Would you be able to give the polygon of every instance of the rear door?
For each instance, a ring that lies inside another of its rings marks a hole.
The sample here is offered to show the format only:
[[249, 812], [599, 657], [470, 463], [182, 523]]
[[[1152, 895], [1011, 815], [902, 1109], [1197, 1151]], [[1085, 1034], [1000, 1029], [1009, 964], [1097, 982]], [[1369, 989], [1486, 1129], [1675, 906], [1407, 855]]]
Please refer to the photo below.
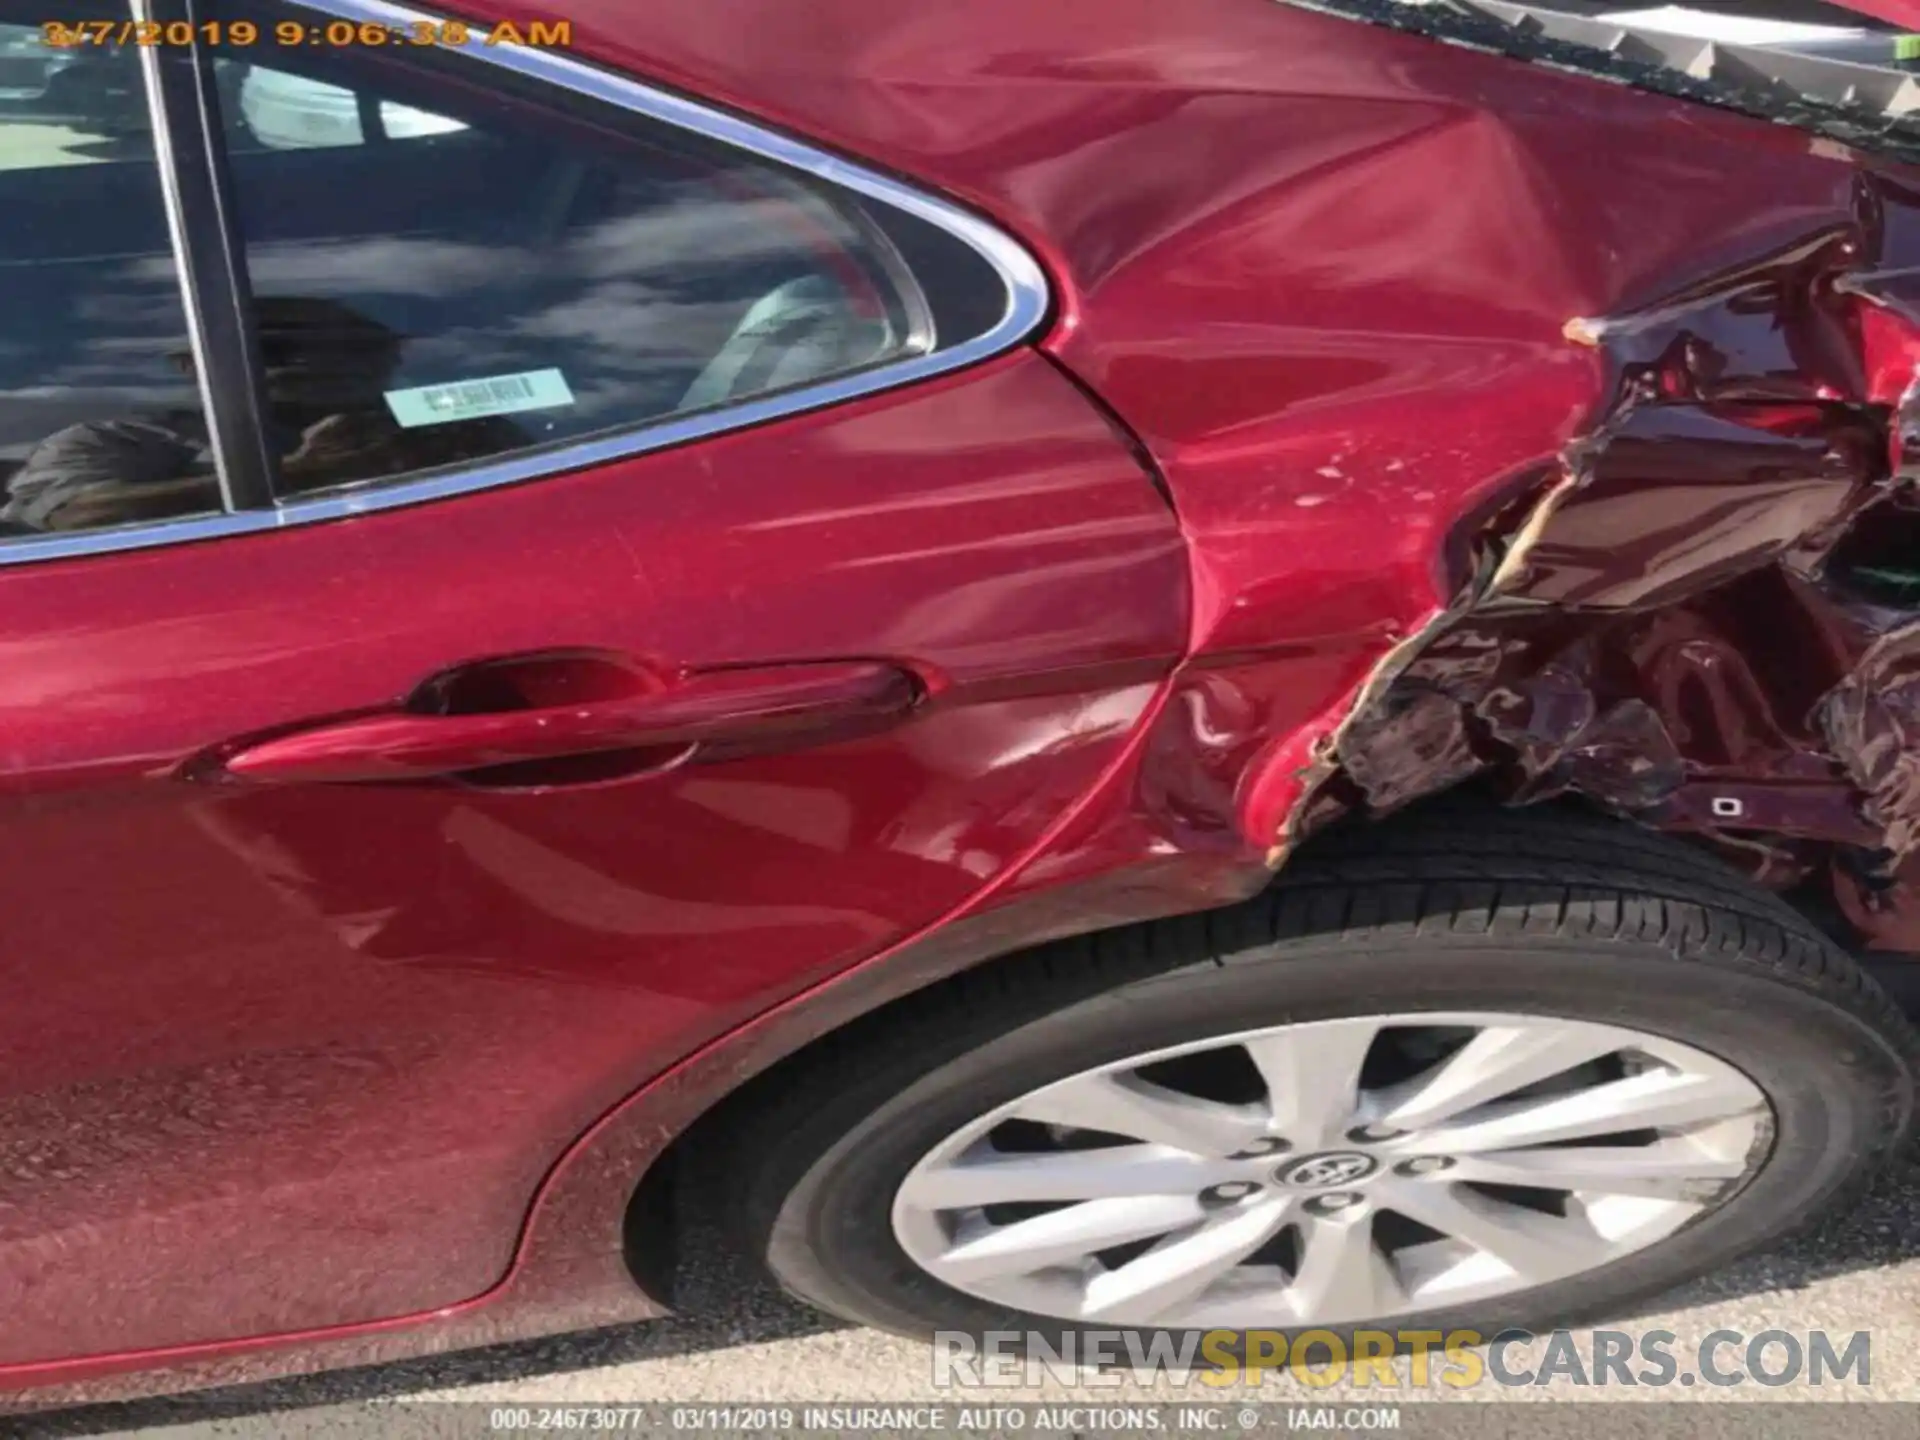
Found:
[[[722, 1029], [954, 912], [1030, 852], [1119, 755], [1184, 640], [1185, 568], [1175, 527], [1147, 478], [1074, 388], [1020, 342], [1043, 317], [1045, 286], [1025, 254], [976, 219], [855, 166], [549, 52], [241, 44], [107, 48], [68, 58], [46, 93], [0, 104], [0, 469], [9, 488], [0, 543], [0, 1262], [0, 1364], [370, 1321], [473, 1297], [502, 1276], [537, 1180], [569, 1141], [619, 1097]], [[196, 10], [228, 25], [327, 24], [324, 11], [239, 3]], [[165, 145], [144, 118], [151, 84]]]

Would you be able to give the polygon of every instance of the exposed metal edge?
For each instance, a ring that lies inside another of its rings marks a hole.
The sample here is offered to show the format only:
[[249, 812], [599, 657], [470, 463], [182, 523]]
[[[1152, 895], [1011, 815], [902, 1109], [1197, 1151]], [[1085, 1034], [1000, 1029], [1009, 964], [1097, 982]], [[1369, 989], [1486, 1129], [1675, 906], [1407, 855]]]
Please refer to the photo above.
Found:
[[1802, 54], [1661, 35], [1618, 22], [1597, 22], [1574, 5], [1519, 4], [1504, 0], [1274, 0], [1278, 3], [1418, 35], [1433, 40], [1739, 113], [1816, 134], [1854, 148], [1920, 164], [1920, 95], [1904, 73]]
[[[1052, 301], [1044, 270], [1023, 245], [986, 220], [901, 182], [736, 116], [553, 51], [502, 44], [463, 51], [477, 64], [492, 65], [725, 143], [746, 152], [811, 174], [845, 190], [864, 195], [925, 220], [967, 244], [993, 267], [1007, 291], [1006, 307], [993, 328], [954, 347], [703, 414], [658, 423], [536, 454], [511, 457], [463, 470], [284, 504], [276, 509], [194, 517], [147, 526], [0, 541], [0, 567], [252, 534], [411, 506], [597, 466], [893, 389], [964, 368], [1014, 347], [1042, 322]], [[297, 0], [302, 7], [342, 19], [402, 26], [441, 19], [424, 11], [376, 0]]]

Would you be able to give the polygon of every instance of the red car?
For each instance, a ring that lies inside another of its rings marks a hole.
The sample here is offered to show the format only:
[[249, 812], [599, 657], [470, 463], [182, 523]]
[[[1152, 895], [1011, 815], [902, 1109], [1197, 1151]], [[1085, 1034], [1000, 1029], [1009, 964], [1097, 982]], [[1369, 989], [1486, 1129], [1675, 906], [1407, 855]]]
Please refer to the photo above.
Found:
[[431, 16], [373, 0], [80, 0], [0, 7], [0, 484], [0, 1378], [53, 1400], [345, 1364], [662, 1314], [690, 1193], [789, 1291], [840, 1317], [901, 1330], [1540, 1326], [1621, 1307], [1781, 1236], [1865, 1179], [1909, 1128], [1920, 1045], [1868, 971], [1920, 950], [1920, 135], [1887, 23], [1800, 5], [1831, 46], [1730, 48], [1557, 7], [1264, 0], [584, 0]]

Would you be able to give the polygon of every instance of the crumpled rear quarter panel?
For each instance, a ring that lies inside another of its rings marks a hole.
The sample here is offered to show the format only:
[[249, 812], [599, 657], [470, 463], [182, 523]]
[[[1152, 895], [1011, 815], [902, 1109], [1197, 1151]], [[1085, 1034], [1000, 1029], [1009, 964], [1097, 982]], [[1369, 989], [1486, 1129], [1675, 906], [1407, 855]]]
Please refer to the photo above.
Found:
[[1871, 943], [1906, 945], [1901, 860], [1920, 843], [1920, 771], [1907, 744], [1920, 694], [1920, 596], [1888, 595], [1905, 553], [1920, 561], [1920, 522], [1909, 518], [1899, 408], [1915, 373], [1920, 174], [1793, 128], [1266, 0], [1122, 1], [1099, 11], [999, 3], [906, 16], [860, 0], [828, 0], [772, 24], [738, 25], [741, 6], [678, 4], [669, 62], [681, 79], [944, 184], [1025, 236], [1053, 266], [1064, 293], [1047, 346], [1140, 436], [1172, 488], [1195, 567], [1194, 659], [1161, 723], [1176, 739], [1147, 754], [1132, 819], [1175, 845], [1257, 846], [1275, 864], [1317, 824], [1348, 809], [1378, 814], [1473, 778], [1520, 802], [1571, 792], [1641, 820], [1698, 834], [1770, 884], [1827, 884]]
[[[1051, 269], [1058, 310], [1041, 346], [1138, 436], [1173, 496], [1194, 572], [1191, 652], [1128, 758], [986, 914], [935, 938], [950, 950], [880, 957], [700, 1052], [606, 1117], [553, 1168], [488, 1315], [449, 1317], [437, 1344], [611, 1320], [637, 1309], [614, 1237], [635, 1176], [721, 1091], [879, 999], [1035, 937], [1030, 901], [1054, 894], [1056, 930], [1221, 900], [1256, 884], [1317, 826], [1346, 811], [1378, 816], [1453, 785], [1480, 782], [1515, 803], [1572, 793], [1640, 820], [1698, 835], [1771, 884], [1822, 886], [1870, 944], [1920, 950], [1920, 763], [1920, 517], [1910, 499], [1907, 399], [1920, 356], [1920, 173], [1794, 129], [1265, 0], [972, 0], [966, 5], [902, 5], [896, 0], [572, 0], [581, 53], [731, 105], [946, 191], [1020, 235]], [[1075, 883], [1150, 872], [1136, 893], [1097, 913]], [[335, 1357], [379, 1358], [419, 1344], [367, 1334]]]

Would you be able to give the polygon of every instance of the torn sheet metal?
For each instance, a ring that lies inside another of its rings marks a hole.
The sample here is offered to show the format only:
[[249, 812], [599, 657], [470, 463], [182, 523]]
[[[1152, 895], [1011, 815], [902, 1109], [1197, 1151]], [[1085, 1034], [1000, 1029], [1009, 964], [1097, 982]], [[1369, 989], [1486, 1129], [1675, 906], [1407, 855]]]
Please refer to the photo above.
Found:
[[1776, 252], [1713, 275], [1628, 314], [1570, 319], [1567, 343], [1597, 348], [1611, 374], [1611, 406], [1550, 473], [1520, 478], [1507, 502], [1450, 547], [1475, 559], [1454, 603], [1384, 659], [1329, 743], [1282, 839], [1287, 846], [1343, 808], [1379, 815], [1471, 780], [1518, 804], [1570, 794], [1651, 825], [1695, 835], [1775, 886], [1828, 877], [1837, 906], [1873, 943], [1920, 942], [1920, 464], [1913, 399], [1920, 318], [1920, 197], [1879, 178], [1861, 181], [1851, 216]]
[[1886, 848], [1902, 858], [1920, 847], [1920, 619], [1885, 634], [1867, 652], [1859, 664], [1823, 701], [1817, 714], [1829, 744], [1862, 792], [1864, 812], [1881, 828]]

